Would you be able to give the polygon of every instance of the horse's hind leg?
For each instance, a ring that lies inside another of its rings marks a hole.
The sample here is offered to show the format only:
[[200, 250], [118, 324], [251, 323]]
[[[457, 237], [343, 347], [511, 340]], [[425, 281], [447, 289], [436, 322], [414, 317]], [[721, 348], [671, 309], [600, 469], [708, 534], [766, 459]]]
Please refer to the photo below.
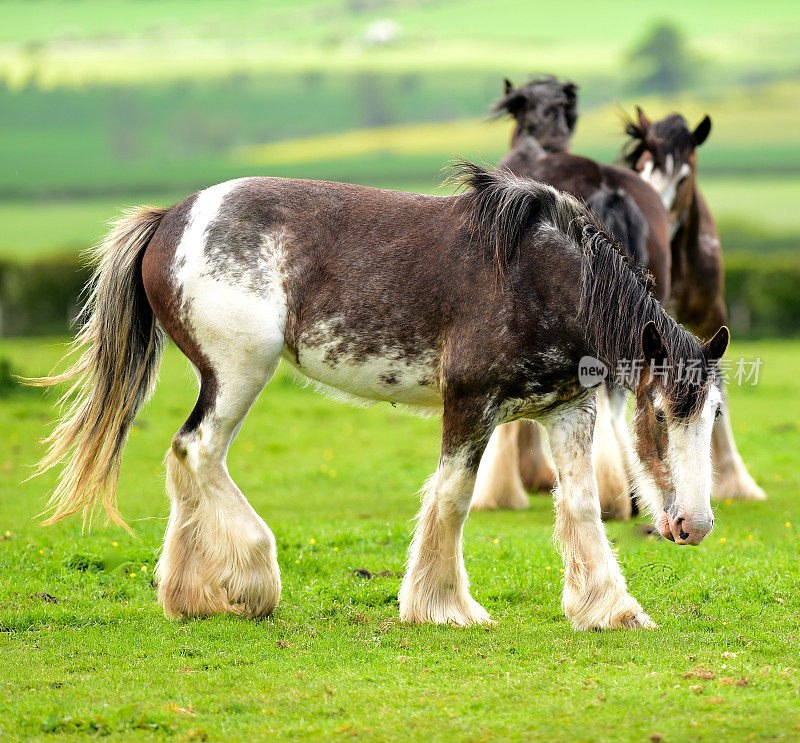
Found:
[[632, 510], [629, 484], [623, 449], [625, 444], [618, 440], [618, 434], [615, 428], [610, 400], [610, 394], [605, 385], [601, 385], [596, 392], [597, 414], [594, 432], [593, 461], [597, 478], [602, 517], [605, 520], [630, 520]]
[[[219, 381], [219, 392], [194, 429], [191, 418], [175, 436], [166, 457], [167, 487], [172, 507], [163, 550], [158, 566], [159, 600], [168, 616], [205, 616], [226, 612], [238, 612], [250, 617], [259, 617], [272, 613], [278, 602], [281, 588], [274, 536], [269, 528], [253, 509], [231, 478], [226, 467], [227, 450], [253, 403], [277, 364], [274, 360], [270, 367], [248, 368], [242, 364], [222, 370]], [[209, 380], [203, 379], [200, 385], [207, 386]], [[205, 396], [201, 391], [200, 404]]]
[[719, 499], [766, 500], [766, 494], [750, 474], [736, 446], [731, 425], [728, 398], [723, 382], [719, 384], [723, 395], [723, 403], [721, 415], [714, 425], [712, 436], [712, 453], [714, 468], [716, 474], [713, 495]]
[[486, 510], [503, 509], [520, 510], [528, 507], [528, 498], [520, 473], [520, 448], [518, 442], [519, 431], [526, 424], [520, 420], [495, 427], [480, 464], [475, 485], [472, 510]]
[[[274, 536], [232, 480], [226, 466], [226, 454], [253, 403], [277, 367], [284, 340], [280, 315], [252, 296], [221, 286], [216, 291], [193, 295], [189, 310], [192, 344], [181, 345], [199, 372], [201, 387], [197, 405], [184, 426], [178, 431], [166, 456], [167, 486], [172, 508], [163, 549], [158, 565], [159, 599], [167, 615], [206, 616], [223, 612], [237, 612], [253, 618], [271, 614], [278, 602], [281, 588]], [[174, 327], [167, 327], [171, 335], [181, 337]]]
[[548, 447], [545, 441], [545, 431], [541, 425], [533, 421], [521, 421], [518, 430], [519, 462], [520, 475], [524, 486], [526, 490], [550, 494], [555, 486], [555, 473], [547, 453]]

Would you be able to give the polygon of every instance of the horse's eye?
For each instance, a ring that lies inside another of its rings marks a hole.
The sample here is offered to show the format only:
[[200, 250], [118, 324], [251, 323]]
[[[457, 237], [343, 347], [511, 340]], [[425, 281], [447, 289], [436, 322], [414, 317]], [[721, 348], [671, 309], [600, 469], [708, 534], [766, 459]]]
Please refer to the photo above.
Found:
[[721, 416], [722, 412], [722, 411], [721, 407], [718, 407], [715, 412], [715, 420], [717, 419]]
[[660, 424], [664, 424], [666, 421], [666, 414], [661, 410], [656, 410], [655, 413], [655, 417], [656, 421]]

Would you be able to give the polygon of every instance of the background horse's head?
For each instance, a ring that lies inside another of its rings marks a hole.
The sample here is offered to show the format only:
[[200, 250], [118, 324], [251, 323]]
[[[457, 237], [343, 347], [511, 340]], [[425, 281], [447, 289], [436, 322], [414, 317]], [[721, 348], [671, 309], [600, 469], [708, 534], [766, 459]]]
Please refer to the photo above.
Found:
[[636, 412], [635, 416], [636, 452], [642, 465], [638, 479], [639, 495], [654, 513], [656, 526], [661, 536], [681, 544], [698, 545], [712, 529], [714, 521], [710, 498], [712, 481], [711, 462], [711, 436], [714, 422], [721, 412], [722, 396], [715, 383], [719, 360], [726, 350], [729, 340], [729, 330], [724, 326], [703, 346], [687, 333], [678, 345], [671, 342], [676, 336], [666, 339], [652, 321], [644, 326], [641, 339], [644, 369], [636, 387]]
[[515, 88], [507, 78], [504, 82], [504, 95], [492, 106], [492, 111], [498, 114], [507, 113], [514, 117], [517, 124], [512, 139], [512, 147], [520, 137], [531, 136], [546, 150], [552, 152], [566, 150], [575, 128], [577, 117], [577, 85], [570, 81], [561, 82], [551, 75], [532, 79], [521, 87]]
[[660, 195], [665, 208], [674, 220], [686, 211], [691, 203], [697, 164], [696, 148], [705, 142], [711, 130], [711, 119], [706, 115], [692, 132], [684, 116], [676, 113], [654, 123], [650, 121], [641, 108], [637, 106], [637, 121], [627, 121], [626, 132], [633, 138], [624, 157], [628, 165], [638, 172]]

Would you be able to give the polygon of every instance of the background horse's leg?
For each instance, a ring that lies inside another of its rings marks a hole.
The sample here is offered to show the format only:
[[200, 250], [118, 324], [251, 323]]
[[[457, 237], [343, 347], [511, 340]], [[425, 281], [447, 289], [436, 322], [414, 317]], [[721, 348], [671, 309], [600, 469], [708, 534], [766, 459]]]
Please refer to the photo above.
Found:
[[528, 498], [520, 474], [520, 460], [518, 438], [520, 431], [528, 425], [521, 421], [516, 421], [495, 427], [480, 464], [474, 489], [472, 510], [512, 509], [517, 510], [528, 508]]
[[526, 490], [551, 493], [555, 485], [556, 477], [548, 453], [548, 448], [545, 442], [545, 432], [541, 425], [533, 421], [520, 421], [518, 428], [519, 466], [523, 485]]
[[[593, 461], [597, 479], [602, 519], [607, 520], [629, 520], [632, 512], [628, 474], [623, 449], [625, 445], [620, 443], [617, 430], [614, 425], [613, 412], [610, 405], [609, 395], [606, 385], [601, 385], [596, 392], [597, 414], [594, 431]], [[625, 425], [623, 412], [623, 426]]]
[[713, 493], [714, 497], [722, 499], [763, 500], [767, 497], [763, 489], [759, 487], [748, 471], [738, 450], [732, 433], [727, 393], [723, 382], [720, 382], [720, 388], [723, 394], [723, 403], [721, 415], [715, 423], [712, 435], [712, 458], [715, 474]]
[[437, 470], [424, 487], [422, 503], [409, 552], [408, 564], [399, 595], [400, 615], [403, 622], [466, 625], [490, 622], [488, 613], [469, 594], [469, 582], [463, 561], [462, 540], [463, 525], [468, 514], [480, 459], [493, 428], [486, 428], [487, 412], [485, 404], [469, 400], [444, 401], [442, 450]]
[[588, 401], [550, 417], [546, 422], [559, 482], [556, 493], [556, 534], [565, 565], [565, 582], [562, 603], [565, 613], [576, 629], [654, 627], [652, 620], [645, 614], [637, 601], [628, 594], [626, 584], [610, 546], [601, 520], [596, 480], [592, 464], [593, 429], [595, 416], [594, 403]]

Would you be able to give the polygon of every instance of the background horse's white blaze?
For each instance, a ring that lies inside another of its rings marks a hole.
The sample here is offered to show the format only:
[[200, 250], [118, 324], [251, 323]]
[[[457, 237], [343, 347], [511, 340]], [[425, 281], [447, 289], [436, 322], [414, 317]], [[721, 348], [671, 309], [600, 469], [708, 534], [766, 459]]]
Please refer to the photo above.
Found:
[[652, 159], [645, 163], [639, 175], [657, 191], [667, 212], [671, 212], [673, 208], [678, 186], [681, 181], [691, 173], [691, 167], [686, 163], [676, 168], [673, 155], [666, 155], [665, 169], [655, 168]]

